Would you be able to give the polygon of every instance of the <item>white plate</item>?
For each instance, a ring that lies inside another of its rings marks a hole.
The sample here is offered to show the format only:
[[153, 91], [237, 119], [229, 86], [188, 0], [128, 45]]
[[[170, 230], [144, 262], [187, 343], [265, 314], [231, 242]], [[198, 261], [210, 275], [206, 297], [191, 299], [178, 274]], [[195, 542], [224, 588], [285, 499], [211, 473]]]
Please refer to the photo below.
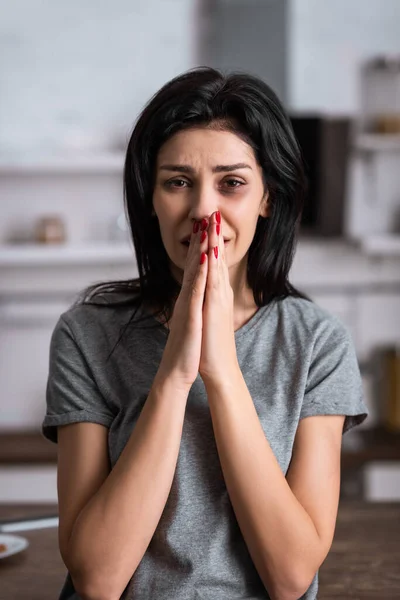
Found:
[[0, 544], [5, 544], [8, 548], [4, 551], [0, 551], [0, 559], [7, 557], [20, 552], [25, 549], [29, 546], [29, 541], [24, 537], [6, 534], [0, 534]]

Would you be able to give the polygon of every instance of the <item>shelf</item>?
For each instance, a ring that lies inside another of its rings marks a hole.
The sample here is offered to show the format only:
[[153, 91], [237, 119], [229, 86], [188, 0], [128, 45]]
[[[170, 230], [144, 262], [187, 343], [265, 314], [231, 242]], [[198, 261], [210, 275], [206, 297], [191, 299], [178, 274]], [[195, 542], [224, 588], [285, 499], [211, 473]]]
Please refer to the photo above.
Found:
[[[109, 241], [108, 240], [59, 244], [0, 244], [0, 288], [3, 292], [17, 289], [26, 291], [31, 288], [54, 291], [68, 288], [73, 291], [75, 285], [79, 287], [89, 274], [88, 270], [103, 269], [102, 277], [109, 277], [105, 270], [110, 267], [121, 270], [120, 278], [126, 278], [125, 271], [138, 268], [132, 241]], [[292, 283], [296, 286], [307, 287], [315, 293], [326, 293], [330, 291], [343, 293], [367, 287], [371, 288], [378, 285], [382, 288], [389, 286], [398, 285], [400, 262], [399, 243], [395, 244], [396, 239], [394, 235], [393, 244], [384, 243], [366, 248], [360, 248], [361, 240], [350, 244], [342, 240], [315, 240], [300, 238], [291, 273]], [[374, 263], [373, 256], [397, 257], [397, 260], [387, 261], [383, 267]], [[74, 272], [73, 278], [65, 279], [65, 273], [67, 269]], [[29, 273], [21, 277], [19, 269], [29, 269]]]
[[[57, 245], [53, 244], [0, 244], [0, 267], [40, 266], [69, 265], [88, 265], [103, 264], [108, 261], [114, 263], [130, 264], [135, 256], [134, 250], [130, 241], [123, 242], [119, 241], [92, 241], [94, 242], [69, 243]], [[312, 238], [303, 237], [299, 241], [300, 252], [313, 252], [318, 251], [321, 255], [321, 240], [316, 240]], [[343, 242], [335, 240], [324, 240], [324, 244], [328, 253], [343, 248]]]
[[20, 157], [13, 157], [9, 155], [0, 155], [0, 175], [22, 174], [63, 174], [67, 173], [82, 174], [108, 174], [113, 173], [122, 175], [125, 157], [125, 154], [119, 150], [114, 152], [105, 152], [94, 154], [55, 154], [51, 156], [45, 155], [41, 156], [27, 155]]
[[28, 430], [29, 431], [18, 431], [8, 432], [4, 431], [0, 432], [0, 465], [19, 465], [23, 464], [48, 465], [57, 463], [57, 445], [51, 442], [42, 435], [41, 432]]
[[400, 234], [387, 234], [383, 235], [371, 235], [360, 239], [361, 247], [363, 252], [370, 256], [400, 256]]
[[[27, 431], [0, 431], [0, 464], [4, 465], [19, 464], [51, 464], [56, 463], [57, 457], [56, 445], [47, 440], [39, 431], [29, 430]], [[356, 449], [342, 448], [342, 469], [358, 468], [370, 462], [379, 461], [389, 461], [400, 462], [400, 433], [392, 433], [379, 426], [375, 428], [356, 431], [359, 442]]]
[[61, 245], [43, 245], [35, 244], [13, 245], [0, 245], [0, 267], [23, 266], [39, 266], [97, 264], [103, 264], [107, 262], [114, 263], [116, 262], [130, 264], [135, 258], [134, 250], [130, 246], [128, 242], [94, 242], [76, 245], [69, 244]]
[[400, 462], [400, 433], [393, 433], [388, 431], [381, 426], [375, 428], [360, 430], [353, 432], [357, 437], [358, 442], [357, 447], [352, 450], [348, 448], [342, 450], [342, 469], [359, 468], [370, 462], [381, 461], [393, 461]]
[[400, 152], [400, 134], [369, 134], [365, 133], [358, 136], [355, 140], [353, 146], [357, 150], [368, 152]]

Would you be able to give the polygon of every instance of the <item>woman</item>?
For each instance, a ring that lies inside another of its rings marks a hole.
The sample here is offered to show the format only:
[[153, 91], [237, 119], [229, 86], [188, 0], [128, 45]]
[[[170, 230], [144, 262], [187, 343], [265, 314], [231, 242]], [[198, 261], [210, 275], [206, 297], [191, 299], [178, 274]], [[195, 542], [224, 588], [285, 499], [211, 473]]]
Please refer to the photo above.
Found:
[[44, 435], [58, 444], [59, 544], [69, 574], [60, 598], [157, 600], [286, 599], [317, 598], [318, 570], [331, 546], [339, 503], [341, 435], [367, 418], [360, 375], [351, 336], [343, 324], [294, 288], [288, 281], [303, 204], [304, 178], [300, 153], [288, 119], [277, 97], [263, 81], [245, 74], [224, 75], [210, 68], [197, 68], [171, 80], [152, 98], [138, 119], [128, 145], [124, 175], [126, 204], [140, 276], [138, 280], [93, 285], [60, 319], [52, 335]]

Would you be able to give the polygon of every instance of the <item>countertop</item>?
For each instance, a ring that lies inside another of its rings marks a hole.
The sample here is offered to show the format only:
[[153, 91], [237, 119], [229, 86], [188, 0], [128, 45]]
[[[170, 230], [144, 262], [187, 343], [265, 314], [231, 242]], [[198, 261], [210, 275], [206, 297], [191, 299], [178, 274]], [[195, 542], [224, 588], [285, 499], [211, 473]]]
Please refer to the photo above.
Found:
[[[374, 503], [341, 501], [340, 505], [333, 544], [328, 556], [320, 569], [319, 576], [320, 584], [318, 597], [322, 600], [400, 600], [400, 503]], [[66, 570], [58, 551], [57, 528], [50, 528], [14, 533], [28, 539], [31, 545], [19, 554], [0, 560], [0, 596], [2, 600], [57, 600], [66, 574]], [[16, 505], [0, 504], [0, 519], [15, 518], [45, 514], [57, 513], [57, 507], [53, 505]]]

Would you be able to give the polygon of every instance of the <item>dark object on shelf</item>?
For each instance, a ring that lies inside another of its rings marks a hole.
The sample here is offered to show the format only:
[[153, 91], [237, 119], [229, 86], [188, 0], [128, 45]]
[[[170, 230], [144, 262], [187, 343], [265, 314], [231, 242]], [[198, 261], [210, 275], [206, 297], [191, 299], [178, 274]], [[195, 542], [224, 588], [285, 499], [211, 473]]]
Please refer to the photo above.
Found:
[[366, 429], [358, 431], [357, 434], [362, 442], [359, 448], [353, 451], [348, 450], [342, 451], [342, 461], [341, 463], [342, 469], [349, 469], [362, 466], [368, 462], [377, 461], [400, 461], [400, 433], [394, 433], [387, 431], [384, 427], [380, 426], [370, 430]]
[[340, 501], [362, 501], [366, 498], [365, 487], [365, 482], [364, 469], [361, 467], [356, 467], [354, 468], [345, 468], [341, 470], [340, 495]]
[[366, 61], [363, 65], [361, 71], [361, 87], [362, 91], [361, 100], [361, 110], [363, 117], [363, 129], [368, 132], [389, 135], [398, 135], [400, 132], [400, 102], [399, 98], [400, 84], [400, 55], [378, 55]]
[[383, 412], [383, 425], [389, 432], [400, 434], [400, 346], [393, 346], [383, 351], [383, 367], [384, 371], [383, 376], [385, 390]]
[[37, 465], [42, 464], [57, 464], [57, 445], [51, 442], [42, 436], [41, 432], [28, 430], [30, 431], [26, 431], [10, 432], [6, 431], [0, 432], [0, 464], [5, 464], [9, 465], [16, 464], [33, 464]]
[[46, 244], [58, 244], [66, 242], [66, 230], [64, 221], [62, 217], [57, 215], [50, 215], [39, 218], [36, 224], [35, 239], [37, 243]]
[[309, 187], [301, 222], [301, 231], [306, 234], [317, 235], [340, 236], [344, 234], [344, 219], [346, 184], [348, 166], [351, 120], [347, 118], [333, 118], [314, 115], [299, 115], [290, 115], [293, 129], [302, 151]]

